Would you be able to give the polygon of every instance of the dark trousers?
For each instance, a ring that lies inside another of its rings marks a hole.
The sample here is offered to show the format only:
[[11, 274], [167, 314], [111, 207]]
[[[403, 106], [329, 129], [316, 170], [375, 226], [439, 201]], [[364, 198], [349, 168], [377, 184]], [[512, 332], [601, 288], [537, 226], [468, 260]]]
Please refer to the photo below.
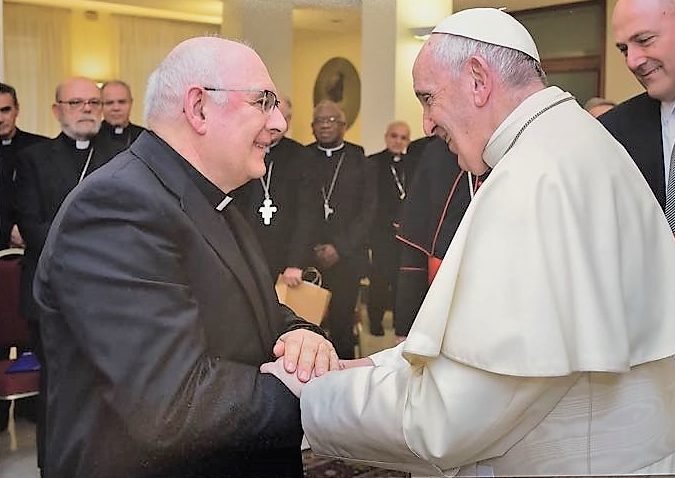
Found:
[[355, 310], [361, 270], [360, 263], [349, 259], [341, 259], [329, 269], [321, 269], [323, 284], [332, 294], [328, 313], [322, 325], [328, 330], [339, 358], [344, 359], [351, 359], [355, 358], [354, 349], [354, 335], [353, 331]]
[[382, 331], [382, 319], [386, 310], [393, 310], [396, 298], [399, 265], [400, 259], [400, 246], [393, 236], [380, 238], [372, 246], [372, 265], [369, 277], [370, 279], [368, 306], [368, 314], [371, 333]]

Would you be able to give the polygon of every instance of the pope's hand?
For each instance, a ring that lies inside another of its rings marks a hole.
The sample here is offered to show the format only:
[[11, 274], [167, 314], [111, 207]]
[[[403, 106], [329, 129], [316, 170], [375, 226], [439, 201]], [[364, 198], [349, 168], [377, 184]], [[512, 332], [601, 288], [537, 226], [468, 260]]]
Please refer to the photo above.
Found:
[[297, 378], [297, 374], [286, 372], [283, 363], [283, 359], [279, 358], [274, 362], [268, 362], [261, 365], [259, 370], [263, 373], [269, 373], [277, 377], [295, 396], [299, 398], [305, 384]]
[[286, 372], [295, 373], [300, 381], [307, 382], [313, 375], [320, 376], [331, 370], [339, 370], [338, 356], [331, 342], [318, 334], [306, 329], [296, 329], [280, 336], [273, 349], [274, 356], [283, 359], [283, 366]]

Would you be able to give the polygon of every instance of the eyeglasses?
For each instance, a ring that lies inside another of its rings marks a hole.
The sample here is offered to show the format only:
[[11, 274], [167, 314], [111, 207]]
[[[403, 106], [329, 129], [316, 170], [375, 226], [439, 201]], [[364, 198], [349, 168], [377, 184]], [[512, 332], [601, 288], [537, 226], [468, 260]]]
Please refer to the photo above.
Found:
[[101, 108], [103, 102], [99, 99], [92, 99], [86, 100], [75, 98], [77, 99], [67, 100], [68, 101], [57, 100], [56, 103], [68, 105], [69, 109], [73, 111], [78, 110], [82, 110], [85, 105], [89, 105], [92, 109], [96, 109]]
[[316, 118], [313, 120], [313, 124], [318, 125], [342, 125], [345, 123], [338, 117], [330, 116], [332, 117], [322, 117]]
[[279, 106], [280, 102], [277, 97], [276, 93], [270, 90], [242, 89], [233, 89], [209, 87], [203, 87], [204, 90], [212, 92], [252, 92], [259, 93], [260, 97], [253, 102], [265, 113], [271, 113], [274, 108]]

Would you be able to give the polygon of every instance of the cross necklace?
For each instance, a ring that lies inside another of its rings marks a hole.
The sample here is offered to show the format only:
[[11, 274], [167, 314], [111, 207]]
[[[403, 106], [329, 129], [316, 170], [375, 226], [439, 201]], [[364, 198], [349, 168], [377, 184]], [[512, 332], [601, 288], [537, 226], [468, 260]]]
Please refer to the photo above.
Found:
[[327, 193], [325, 186], [322, 186], [321, 190], [323, 198], [324, 214], [324, 218], [327, 222], [332, 213], [334, 213], [334, 208], [330, 206], [330, 200], [334, 190], [338, 175], [340, 169], [344, 159], [345, 153], [343, 152], [340, 156], [338, 163], [333, 174], [331, 182]]
[[257, 211], [261, 214], [263, 224], [267, 226], [271, 224], [271, 220], [274, 213], [279, 209], [274, 205], [270, 195], [270, 187], [272, 172], [274, 162], [272, 159], [270, 162], [265, 180], [263, 178], [259, 178], [264, 192], [264, 199], [262, 204]]

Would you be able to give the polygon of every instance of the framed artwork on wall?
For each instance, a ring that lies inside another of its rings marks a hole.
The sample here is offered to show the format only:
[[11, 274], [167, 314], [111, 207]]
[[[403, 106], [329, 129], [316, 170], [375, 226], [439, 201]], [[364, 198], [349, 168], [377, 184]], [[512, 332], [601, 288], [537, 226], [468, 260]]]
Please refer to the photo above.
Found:
[[346, 118], [347, 128], [351, 127], [358, 115], [360, 109], [361, 91], [360, 78], [356, 69], [350, 61], [341, 57], [334, 57], [327, 61], [321, 68], [314, 84], [313, 103], [315, 107], [321, 100], [329, 100], [338, 104], [345, 113]]

